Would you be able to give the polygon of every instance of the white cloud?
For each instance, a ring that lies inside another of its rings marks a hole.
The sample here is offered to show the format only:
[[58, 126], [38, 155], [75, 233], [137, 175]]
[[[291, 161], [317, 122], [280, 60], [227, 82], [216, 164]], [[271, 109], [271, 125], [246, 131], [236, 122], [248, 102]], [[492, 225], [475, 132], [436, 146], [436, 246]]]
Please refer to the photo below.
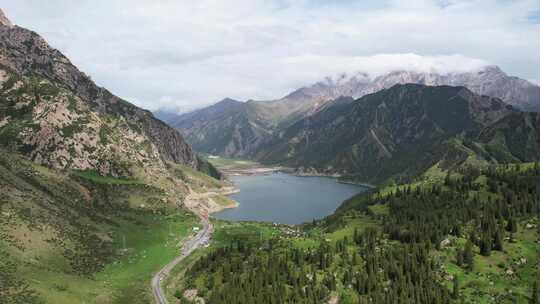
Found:
[[226, 96], [242, 100], [279, 98], [297, 87], [307, 85], [326, 76], [361, 71], [375, 75], [393, 69], [437, 70], [441, 72], [470, 70], [487, 63], [500, 65], [508, 73], [526, 78], [539, 79], [540, 58], [537, 54], [540, 47], [540, 24], [531, 21], [530, 15], [540, 7], [537, 0], [508, 1], [466, 0], [363, 1], [275, 0], [126, 1], [112, 1], [24, 0], [12, 1], [0, 0], [0, 5], [14, 22], [37, 31], [100, 84], [120, 96], [132, 96], [131, 101], [148, 109], [169, 106], [186, 110], [214, 102]]

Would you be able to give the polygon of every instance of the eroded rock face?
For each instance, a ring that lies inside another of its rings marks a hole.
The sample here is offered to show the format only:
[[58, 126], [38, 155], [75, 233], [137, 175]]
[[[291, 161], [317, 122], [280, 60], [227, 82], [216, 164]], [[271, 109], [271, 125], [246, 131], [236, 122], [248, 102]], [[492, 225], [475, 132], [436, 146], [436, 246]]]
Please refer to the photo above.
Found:
[[[179, 133], [154, 117], [150, 112], [137, 107], [96, 85], [89, 77], [79, 70], [59, 51], [49, 46], [47, 42], [35, 32], [14, 25], [0, 11], [0, 79], [2, 99], [0, 106], [0, 136], [5, 139], [9, 137], [13, 142], [1, 142], [2, 146], [16, 145], [36, 161], [50, 166], [63, 168], [94, 169], [107, 173], [124, 173], [122, 168], [128, 163], [140, 166], [150, 164], [159, 166], [165, 161], [171, 161], [194, 168], [198, 168], [198, 160], [191, 148]], [[10, 132], [14, 133], [12, 138], [6, 135]]]
[[0, 10], [0, 25], [11, 27], [13, 26], [12, 22], [8, 19], [2, 10], [1, 8]]

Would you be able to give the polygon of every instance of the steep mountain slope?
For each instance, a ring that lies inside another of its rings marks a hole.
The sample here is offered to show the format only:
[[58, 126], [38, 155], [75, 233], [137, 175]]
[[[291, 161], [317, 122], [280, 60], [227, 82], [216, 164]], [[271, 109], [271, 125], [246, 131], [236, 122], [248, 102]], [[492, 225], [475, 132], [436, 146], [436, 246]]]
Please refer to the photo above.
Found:
[[259, 145], [262, 140], [270, 134], [271, 127], [268, 119], [264, 116], [266, 112], [255, 104], [249, 102], [245, 103], [229, 99], [225, 99], [212, 106], [193, 112], [181, 115], [177, 120], [171, 122], [171, 125], [181, 131], [197, 151], [202, 151], [207, 153], [234, 156], [246, 155], [257, 146]]
[[[261, 145], [267, 145], [269, 136], [278, 136], [287, 128], [302, 119], [330, 106], [332, 101], [342, 96], [357, 98], [389, 88], [397, 84], [413, 83], [434, 86], [445, 85], [466, 87], [475, 93], [499, 98], [515, 107], [528, 110], [540, 109], [540, 87], [520, 78], [509, 76], [496, 66], [488, 66], [477, 71], [462, 73], [449, 73], [445, 74], [408, 71], [394, 71], [372, 79], [368, 75], [360, 73], [351, 77], [343, 75], [335, 79], [328, 78], [311, 86], [301, 88], [278, 100], [266, 101], [250, 101], [241, 105], [237, 103], [227, 103], [208, 108], [215, 115], [206, 115], [207, 111], [203, 109], [170, 120], [172, 125], [187, 135], [189, 142], [199, 151], [227, 156], [254, 157]], [[226, 136], [221, 137], [215, 134], [216, 130], [225, 130]]]
[[522, 112], [518, 113], [513, 113], [491, 125], [482, 131], [478, 138], [479, 142], [483, 143], [484, 149], [495, 159], [499, 162], [507, 163], [512, 162], [524, 162], [534, 160], [538, 160], [540, 153], [540, 113], [532, 112]]
[[363, 97], [353, 102], [347, 99], [300, 121], [285, 130], [281, 137], [259, 150], [258, 157], [263, 161], [281, 163], [300, 168], [308, 173], [333, 173], [338, 172], [345, 175], [353, 175], [362, 180], [378, 182], [395, 175], [411, 176], [424, 171], [435, 163], [446, 158], [459, 158], [459, 151], [452, 147], [448, 140], [457, 136], [474, 136], [487, 126], [515, 110], [498, 99], [477, 95], [465, 88], [444, 86], [434, 87], [411, 84], [395, 86]]
[[121, 99], [95, 84], [58, 51], [52, 48], [36, 33], [11, 24], [0, 10], [0, 303], [146, 303], [150, 301], [148, 285], [153, 273], [178, 254], [177, 244], [191, 232], [198, 219], [182, 206], [213, 208], [218, 204], [204, 199], [194, 202], [185, 200], [188, 193], [223, 187], [224, 183], [201, 172], [220, 178], [220, 174], [209, 164], [199, 159], [177, 130], [154, 118], [152, 114]]
[[206, 189], [221, 187], [221, 182], [187, 167], [168, 162], [167, 168], [170, 174], [162, 177], [158, 183], [150, 183], [138, 178], [118, 178], [100, 175], [93, 171], [75, 171], [57, 170], [39, 165], [18, 154], [0, 149], [0, 282], [0, 303], [150, 303], [152, 298], [148, 285], [153, 274], [177, 254], [182, 239], [189, 235], [198, 221], [197, 217], [181, 207], [189, 190]]
[[2, 102], [0, 106], [0, 127], [1, 145], [25, 153], [37, 162], [58, 168], [95, 169], [103, 173], [119, 175], [129, 173], [129, 167], [138, 166], [142, 163], [163, 167], [163, 161], [171, 161], [188, 165], [194, 168], [198, 166], [197, 158], [189, 146], [178, 132], [153, 117], [151, 113], [141, 109], [115, 96], [105, 89], [97, 86], [91, 79], [71, 64], [69, 60], [57, 50], [52, 48], [35, 32], [4, 22], [0, 26], [0, 78]]

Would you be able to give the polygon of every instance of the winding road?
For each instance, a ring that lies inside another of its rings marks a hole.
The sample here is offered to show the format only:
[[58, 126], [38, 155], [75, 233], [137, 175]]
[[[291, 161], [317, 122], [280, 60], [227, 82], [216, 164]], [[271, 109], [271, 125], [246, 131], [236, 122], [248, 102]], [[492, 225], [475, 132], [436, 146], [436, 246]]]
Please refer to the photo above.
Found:
[[203, 225], [203, 229], [194, 236], [184, 243], [181, 250], [181, 254], [168, 264], [165, 266], [153, 277], [151, 282], [152, 290], [156, 303], [161, 304], [169, 304], [161, 287], [161, 281], [168, 276], [171, 270], [180, 262], [185, 258], [190, 255], [193, 251], [209, 242], [213, 231], [213, 226], [206, 215], [202, 215], [198, 213], [199, 216]]

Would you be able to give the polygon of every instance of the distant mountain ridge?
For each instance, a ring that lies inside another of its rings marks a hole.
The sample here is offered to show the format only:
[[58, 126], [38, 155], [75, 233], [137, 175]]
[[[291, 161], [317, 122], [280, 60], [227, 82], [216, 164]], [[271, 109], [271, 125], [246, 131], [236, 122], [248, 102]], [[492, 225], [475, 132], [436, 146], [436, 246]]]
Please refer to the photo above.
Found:
[[296, 96], [309, 96], [309, 100], [317, 98], [324, 100], [334, 99], [343, 96], [350, 96], [356, 99], [368, 94], [373, 93], [397, 84], [413, 83], [434, 86], [448, 85], [453, 86], [463, 86], [478, 94], [499, 98], [507, 103], [522, 109], [535, 108], [540, 110], [540, 87], [526, 80], [507, 75], [497, 66], [490, 65], [473, 72], [455, 72], [445, 73], [398, 70], [383, 74], [372, 79], [367, 74], [359, 73], [349, 78], [345, 75], [341, 75], [335, 80], [328, 78], [309, 87], [301, 88], [288, 95], [284, 99]]
[[233, 156], [241, 156], [248, 151], [252, 151], [261, 144], [264, 139], [271, 135], [272, 126], [266, 124], [270, 120], [266, 117], [260, 117], [265, 115], [265, 109], [251, 102], [245, 103], [227, 98], [209, 107], [184, 114], [169, 122], [170, 125], [179, 130], [185, 135], [188, 141], [193, 143], [194, 149], [204, 152], [214, 154], [223, 154]]
[[[349, 96], [355, 99], [400, 84], [412, 83], [433, 86], [449, 85], [466, 87], [474, 93], [498, 98], [519, 109], [530, 110], [540, 109], [540, 87], [520, 78], [509, 76], [496, 66], [487, 66], [477, 71], [456, 73], [432, 73], [409, 71], [395, 71], [381, 75], [372, 79], [367, 74], [359, 73], [351, 76], [341, 75], [335, 79], [327, 78], [311, 86], [300, 88], [280, 99], [268, 101], [250, 101], [243, 103], [222, 103], [175, 117], [168, 118], [168, 123], [182, 132], [195, 149], [202, 152], [227, 156], [257, 158], [260, 154], [260, 148], [280, 137], [290, 127], [299, 121], [331, 106], [341, 97]], [[219, 132], [223, 132], [224, 136], [219, 136]]]

